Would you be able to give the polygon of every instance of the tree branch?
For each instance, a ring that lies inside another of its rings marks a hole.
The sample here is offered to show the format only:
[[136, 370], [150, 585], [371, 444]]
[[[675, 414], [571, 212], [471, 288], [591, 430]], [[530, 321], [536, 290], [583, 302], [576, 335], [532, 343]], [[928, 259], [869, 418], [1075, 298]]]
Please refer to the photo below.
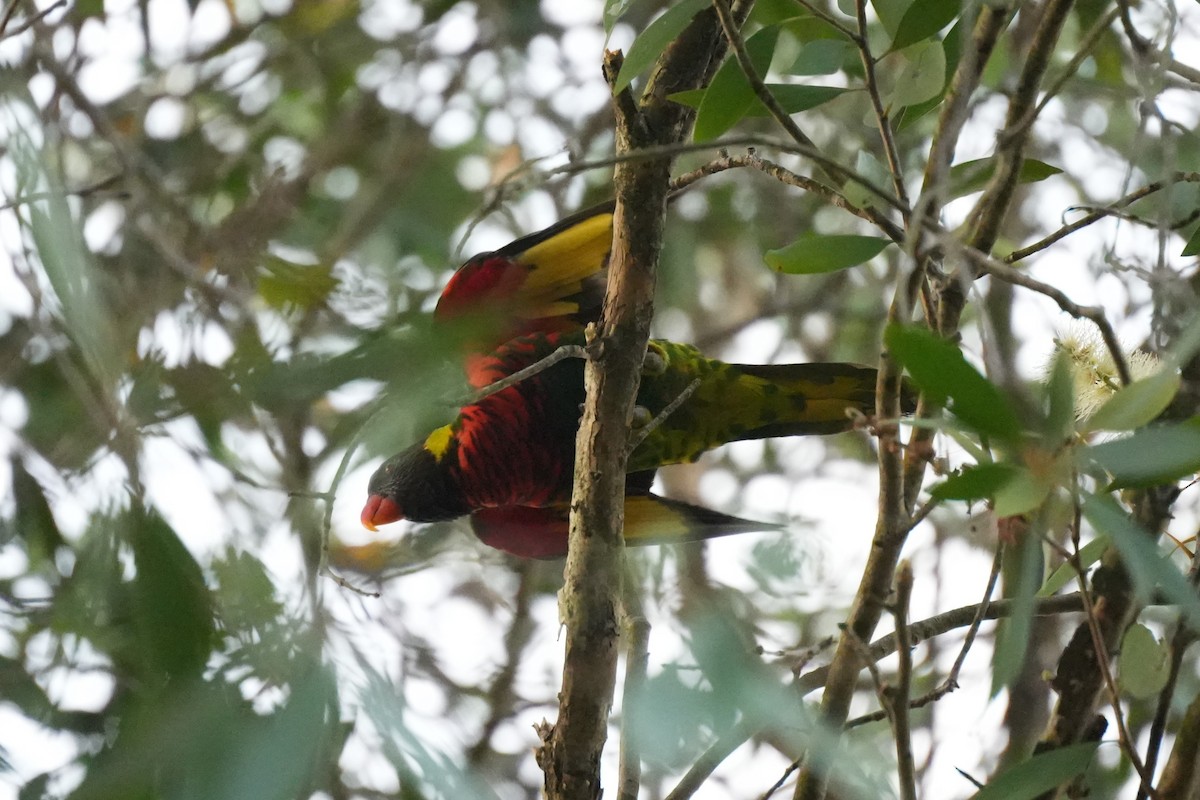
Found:
[[[545, 792], [549, 800], [593, 800], [601, 795], [600, 756], [607, 737], [607, 720], [614, 693], [618, 635], [617, 604], [623, 575], [623, 514], [628, 432], [649, 335], [656, 270], [662, 239], [672, 157], [660, 157], [619, 162], [614, 177], [616, 200], [608, 283], [598, 335], [591, 328], [599, 351], [584, 368], [587, 397], [578, 435], [568, 554], [560, 606], [566, 633], [566, 650], [558, 719], [553, 727], [544, 726], [537, 759], [545, 774]], [[678, 145], [689, 133], [695, 112], [666, 98], [669, 94], [706, 85], [725, 51], [714, 12], [702, 11], [663, 54], [639, 104], [619, 97], [615, 102], [617, 156], [648, 148]], [[613, 84], [621, 64], [620, 53], [609, 53], [605, 60], [605, 76]], [[739, 6], [740, 19], [749, 11], [749, 2]]]

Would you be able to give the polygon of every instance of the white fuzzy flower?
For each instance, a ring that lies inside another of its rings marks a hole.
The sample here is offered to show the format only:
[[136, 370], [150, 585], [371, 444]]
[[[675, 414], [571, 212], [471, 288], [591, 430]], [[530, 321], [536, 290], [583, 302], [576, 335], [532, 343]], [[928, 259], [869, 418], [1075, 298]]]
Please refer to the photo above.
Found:
[[[1077, 321], [1055, 339], [1056, 350], [1065, 354], [1069, 361], [1074, 379], [1075, 408], [1077, 419], [1086, 419], [1104, 404], [1122, 385], [1112, 356], [1095, 327], [1089, 323]], [[1137, 380], [1155, 373], [1160, 367], [1159, 359], [1152, 354], [1136, 349], [1128, 349], [1124, 354], [1131, 378]]]

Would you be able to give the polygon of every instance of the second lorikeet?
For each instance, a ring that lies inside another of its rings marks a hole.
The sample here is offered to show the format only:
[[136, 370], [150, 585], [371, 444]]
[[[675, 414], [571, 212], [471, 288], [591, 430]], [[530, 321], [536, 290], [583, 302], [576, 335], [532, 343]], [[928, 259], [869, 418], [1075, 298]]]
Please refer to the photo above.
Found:
[[[576, 434], [585, 395], [581, 360], [569, 359], [460, 410], [454, 422], [435, 430], [422, 442], [390, 458], [372, 476], [361, 522], [369, 528], [405, 518], [422, 523], [471, 515], [477, 535], [489, 544], [525, 555], [558, 555], [566, 552], [564, 521], [571, 494]], [[758, 366], [731, 364], [706, 358], [693, 346], [653, 339], [649, 348], [655, 355], [642, 380], [636, 403], [651, 420], [698, 382], [692, 393], [631, 452], [628, 468], [633, 474], [651, 474], [658, 466], [695, 460], [702, 452], [730, 441], [795, 435], [836, 433], [853, 427], [849, 411], [872, 412], [877, 370], [853, 364], [825, 363]], [[704, 538], [723, 530], [717, 519], [703, 525], [704, 514], [720, 516], [726, 527], [746, 530], [772, 527], [657, 498], [631, 477], [627, 510], [655, 515], [662, 523], [674, 523], [683, 538]], [[531, 334], [512, 340], [478, 363], [477, 375], [485, 386], [542, 359], [563, 344], [583, 345], [583, 332]]]

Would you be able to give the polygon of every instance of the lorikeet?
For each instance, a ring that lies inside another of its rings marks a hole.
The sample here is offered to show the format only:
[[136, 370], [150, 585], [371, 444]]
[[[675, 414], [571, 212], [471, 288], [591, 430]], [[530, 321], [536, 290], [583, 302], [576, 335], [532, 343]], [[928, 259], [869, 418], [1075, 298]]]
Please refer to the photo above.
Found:
[[[473, 256], [457, 270], [443, 291], [434, 313], [437, 322], [465, 325], [464, 367], [470, 385], [482, 389], [492, 378], [487, 366], [489, 355], [506, 342], [522, 334], [574, 332], [599, 318], [612, 239], [613, 201], [579, 211], [541, 231], [523, 237], [497, 250]], [[643, 472], [644, 479], [629, 487], [625, 531], [627, 540], [642, 542], [706, 538], [717, 535], [777, 527], [770, 524], [745, 520], [650, 494], [654, 471]], [[552, 557], [565, 554], [568, 521], [567, 506], [534, 507], [508, 506], [483, 508], [471, 514], [472, 528], [483, 542], [524, 557]]]
[[[470, 514], [478, 536], [489, 544], [524, 555], [558, 555], [566, 552], [564, 514], [570, 500], [576, 434], [584, 397], [583, 362], [571, 358], [462, 409], [453, 422], [432, 432], [423, 442], [387, 460], [372, 476], [362, 522], [369, 528], [397, 520], [438, 521]], [[649, 346], [656, 356], [643, 377], [636, 403], [652, 418], [699, 380], [698, 388], [631, 453], [628, 468], [636, 476], [663, 465], [694, 460], [704, 451], [730, 441], [793, 435], [835, 433], [853, 426], [847, 410], [872, 411], [877, 371], [866, 366], [832, 363], [755, 366], [729, 364], [704, 357], [693, 347], [655, 339]], [[478, 375], [485, 385], [542, 359], [563, 344], [584, 344], [581, 331], [520, 336], [478, 362]], [[722, 528], [711, 512], [648, 495], [649, 482], [631, 479], [627, 509], [635, 520], [640, 512], [683, 527], [683, 538], [705, 538]], [[720, 515], [720, 522], [739, 531], [772, 527]], [[632, 544], [640, 539], [626, 530]]]
[[438, 322], [463, 324], [470, 330], [465, 343], [465, 366], [469, 383], [478, 389], [487, 384], [479, 372], [483, 359], [505, 343], [522, 334], [576, 331], [598, 319], [605, 288], [607, 266], [613, 238], [612, 224], [614, 204], [609, 202], [576, 213], [543, 230], [517, 240], [497, 250], [473, 256], [455, 272], [441, 294], [433, 316]]

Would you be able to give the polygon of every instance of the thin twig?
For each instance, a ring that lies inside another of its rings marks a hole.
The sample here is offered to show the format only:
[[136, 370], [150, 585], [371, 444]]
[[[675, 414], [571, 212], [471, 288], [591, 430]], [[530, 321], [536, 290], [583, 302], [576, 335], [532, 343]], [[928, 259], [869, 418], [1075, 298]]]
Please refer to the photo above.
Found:
[[932, 497], [915, 511], [910, 518], [908, 530], [909, 533], [925, 520], [936, 508], [940, 507], [942, 502], [940, 498]]
[[1032, 125], [1051, 100], [1055, 98], [1068, 81], [1091, 55], [1093, 49], [1120, 12], [1117, 8], [1113, 8], [1094, 23], [1082, 40], [1078, 49], [1061, 73], [1044, 91], [1040, 100], [1019, 123], [1023, 128]]
[[[909, 708], [920, 708], [937, 701], [959, 687], [958, 678], [983, 621], [992, 605], [990, 601], [999, 577], [1002, 564], [1003, 548], [1002, 544], [997, 548], [982, 600], [977, 606], [977, 610], [971, 622], [957, 656], [945, 679], [934, 689], [909, 703]], [[845, 726], [846, 730], [885, 718], [877, 711], [848, 721]]]
[[37, 12], [11, 31], [6, 30], [20, 0], [12, 0], [10, 4], [5, 10], [4, 15], [0, 22], [0, 41], [20, 35], [32, 27], [54, 11], [67, 5], [67, 0], [57, 0], [49, 6]]
[[690, 185], [701, 179], [725, 170], [742, 167], [751, 168], [764, 173], [787, 185], [794, 186], [819, 196], [834, 206], [842, 209], [864, 220], [877, 225], [895, 242], [903, 243], [904, 233], [902, 228], [886, 218], [854, 205], [841, 192], [815, 179], [800, 175], [775, 162], [759, 156], [751, 147], [747, 154], [736, 156], [725, 155], [692, 171], [676, 177], [672, 182], [672, 191], [677, 191]]
[[[664, 800], [684, 800], [691, 797], [725, 759], [758, 732], [758, 728], [743, 722], [736, 726], [711, 746], [697, 759]], [[914, 645], [933, 637], [961, 627], [972, 626], [977, 630], [980, 622], [1005, 618], [1013, 614], [1015, 603], [1011, 600], [990, 601], [981, 612], [981, 603], [960, 607], [909, 625], [910, 636]], [[1033, 616], [1053, 616], [1083, 611], [1081, 597], [1077, 593], [1037, 599], [1032, 610]], [[827, 665], [813, 669], [796, 678], [793, 686], [803, 696], [825, 686], [831, 668]], [[869, 655], [873, 662], [893, 654], [897, 647], [896, 636], [892, 633], [879, 638], [869, 646]]]
[[[889, 111], [884, 105], [880, 92], [875, 67], [876, 61], [870, 50], [867, 27], [866, 0], [856, 0], [855, 4], [859, 35], [856, 42], [864, 69], [865, 86], [872, 105], [896, 195], [904, 206], [909, 205], [903, 178], [903, 169], [893, 133]], [[910, 216], [908, 212], [901, 212], [906, 222]]]
[[471, 394], [457, 405], [462, 406], [474, 405], [492, 395], [516, 385], [540, 373], [569, 358], [577, 358], [585, 360], [591, 357], [589, 346], [581, 345], [562, 345], [549, 354], [530, 365], [508, 375]]
[[1169, 177], [1149, 184], [1127, 195], [1103, 208], [1095, 210], [1075, 222], [1068, 224], [1051, 234], [1028, 246], [1012, 252], [1003, 259], [1007, 264], [1015, 263], [1045, 249], [1069, 235], [1131, 205], [1137, 201], [1177, 183], [1186, 182], [1200, 182], [1200, 172], [1176, 172]]
[[[1074, 516], [1071, 532], [1071, 548], [1067, 555], [1081, 589], [1080, 594], [1084, 605], [1085, 619], [1091, 636], [1096, 658], [1095, 662], [1106, 689], [1117, 727], [1122, 750], [1139, 776], [1141, 787], [1153, 797], [1157, 796], [1152, 787], [1154, 777], [1148, 773], [1137, 752], [1135, 741], [1130, 734], [1120, 702], [1120, 695], [1111, 667], [1112, 656], [1106, 645], [1096, 609], [1088, 587], [1087, 572], [1079, 558], [1082, 511], [1078, 492], [1074, 492]], [[1073, 476], [1072, 484], [1078, 485], [1078, 476]]]
[[[608, 157], [574, 161], [543, 171], [539, 177], [544, 181], [559, 176], [569, 176], [593, 170], [625, 163], [653, 160], [700, 152], [717, 151], [740, 147], [762, 147], [807, 158], [826, 170], [862, 185], [890, 207], [900, 210], [901, 205], [891, 192], [868, 177], [831, 159], [815, 147], [806, 146], [790, 140], [758, 135], [742, 135], [706, 142], [684, 142], [666, 145], [643, 146], [633, 151]], [[528, 171], [528, 167], [523, 165], [511, 171], [499, 181], [499, 185], [518, 180]]]
[[[1156, 711], [1151, 725], [1145, 760], [1145, 767], [1148, 774], [1154, 774], [1184, 657], [1185, 651], [1196, 641], [1197, 635], [1187, 623], [1181, 612], [1170, 645], [1171, 655], [1167, 682], [1160, 692]], [[1193, 587], [1200, 585], [1200, 546], [1193, 554], [1188, 578]], [[1145, 800], [1148, 795], [1140, 785], [1136, 800]]]
[[364, 432], [369, 429], [371, 422], [385, 410], [386, 406], [381, 402], [354, 434], [348, 443], [327, 491], [322, 494], [314, 494], [313, 497], [325, 501], [325, 509], [322, 520], [320, 553], [317, 574], [330, 578], [339, 586], [362, 596], [379, 597], [381, 592], [366, 590], [356, 586], [340, 575], [334, 572], [329, 565], [329, 546], [331, 538], [334, 501], [338, 489], [348, 470], [349, 465]]
[[[725, 0], [712, 0], [725, 35], [743, 73], [759, 101], [765, 106], [771, 115], [789, 135], [797, 145], [808, 150], [817, 151], [816, 145], [800, 128], [772, 94], [758, 74], [746, 49], [745, 42], [737, 28]], [[830, 171], [833, 176], [842, 180], [859, 180], [843, 167], [823, 156], [818, 164]], [[909, 206], [902, 196], [892, 197], [894, 207], [906, 215]], [[869, 183], [863, 185], [875, 192], [875, 187]], [[874, 220], [877, 215], [873, 210], [868, 210]]]
[[0, 37], [2, 37], [15, 12], [20, 0], [9, 0], [8, 4], [4, 10], [3, 15], [0, 19]]
[[702, 382], [700, 378], [696, 378], [674, 399], [657, 415], [638, 430], [629, 440], [627, 447], [627, 456], [633, 453], [640, 444], [689, 398], [698, 389]]
[[[641, 782], [640, 771], [641, 760], [637, 745], [639, 741], [643, 741], [647, 732], [645, 728], [638, 730], [635, 720], [640, 719], [634, 712], [643, 696], [647, 673], [650, 626], [645, 616], [639, 589], [642, 583], [627, 576], [622, 592], [622, 626], [626, 641], [625, 661], [626, 665], [622, 704], [623, 715], [619, 745], [620, 755], [618, 771], [618, 800], [637, 800]], [[630, 563], [626, 562], [627, 572], [631, 567]]]
[[909, 710], [913, 666], [912, 659], [912, 644], [909, 637], [908, 614], [913, 584], [913, 573], [911, 563], [903, 559], [898, 566], [895, 583], [895, 604], [893, 608], [897, 643], [898, 666], [896, 682], [888, 693], [890, 704], [897, 756], [898, 778], [901, 800], [916, 800], [915, 770], [912, 746]]
[[504, 661], [491, 682], [486, 695], [488, 715], [475, 742], [466, 752], [467, 763], [475, 767], [481, 764], [492, 751], [491, 740], [496, 731], [503, 722], [513, 716], [516, 697], [514, 686], [522, 655], [535, 627], [530, 612], [536, 582], [533, 563], [524, 560], [518, 567], [518, 585], [512, 601], [512, 619], [504, 636]]
[[759, 798], [759, 800], [769, 800], [773, 794], [785, 785], [792, 774], [794, 774], [800, 767], [803, 761], [797, 760], [788, 765], [780, 776], [773, 785], [766, 790]]
[[792, 118], [781, 106], [766, 86], [754, 65], [747, 50], [745, 41], [740, 32], [727, 3], [723, 0], [713, 0], [713, 7], [717, 14], [722, 29], [737, 62], [755, 95], [777, 122], [795, 142], [806, 147], [816, 148], [815, 142], [803, 132]]
[[1040, 293], [1056, 302], [1063, 311], [1078, 319], [1087, 319], [1096, 325], [1109, 351], [1122, 384], [1127, 385], [1132, 381], [1125, 355], [1116, 334], [1101, 308], [1093, 306], [1083, 306], [1076, 303], [1056, 287], [1033, 278], [973, 248], [962, 248], [962, 253], [981, 271], [1003, 281]]
[[[5, 211], [13, 209], [19, 206], [45, 200], [60, 198], [65, 196], [86, 197], [98, 194], [120, 180], [120, 174], [110, 176], [94, 183], [76, 190], [54, 191], [43, 191], [26, 194], [0, 205], [0, 211]], [[120, 191], [113, 194], [119, 197], [129, 196], [127, 192]]]
[[845, 36], [853, 43], [858, 44], [860, 37], [857, 32], [826, 11], [816, 3], [811, 2], [811, 0], [794, 0], [800, 5], [816, 17], [827, 23]]

